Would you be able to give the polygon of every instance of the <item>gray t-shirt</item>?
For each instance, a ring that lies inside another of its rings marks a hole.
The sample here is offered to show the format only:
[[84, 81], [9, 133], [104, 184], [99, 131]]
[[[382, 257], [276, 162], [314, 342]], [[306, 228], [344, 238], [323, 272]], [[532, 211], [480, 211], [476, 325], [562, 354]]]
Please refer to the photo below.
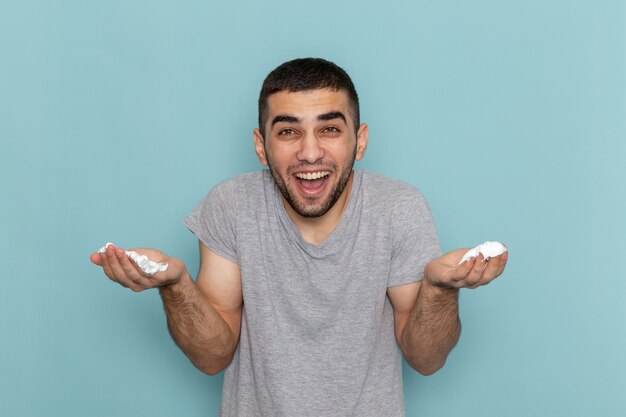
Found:
[[429, 207], [419, 191], [409, 185], [366, 171], [356, 171], [347, 208], [333, 233], [321, 245], [312, 245], [304, 240], [284, 208], [282, 197], [268, 170], [238, 176], [215, 187], [185, 220], [185, 224], [210, 250], [240, 266], [244, 302], [240, 338], [233, 361], [225, 371], [221, 410], [222, 417], [275, 416], [312, 416], [316, 417], [365, 416], [404, 416], [401, 355], [395, 339], [393, 311], [386, 293], [387, 288], [421, 280], [425, 263], [439, 255], [439, 245]]

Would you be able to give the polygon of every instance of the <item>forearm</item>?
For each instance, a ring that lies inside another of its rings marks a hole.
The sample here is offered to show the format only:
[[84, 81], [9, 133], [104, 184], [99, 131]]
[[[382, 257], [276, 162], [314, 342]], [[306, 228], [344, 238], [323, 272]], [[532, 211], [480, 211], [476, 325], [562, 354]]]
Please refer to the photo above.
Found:
[[237, 340], [228, 325], [215, 309], [206, 300], [186, 270], [181, 279], [175, 283], [160, 288], [160, 294], [163, 302], [170, 334], [176, 343], [198, 369], [210, 375], [216, 374], [226, 367], [231, 361], [237, 344]]
[[425, 375], [429, 375], [435, 372], [443, 366], [448, 355], [459, 339], [461, 327], [458, 311], [458, 289], [438, 287], [431, 284], [425, 277], [422, 281], [415, 304], [402, 332], [400, 346], [404, 356], [411, 367]]

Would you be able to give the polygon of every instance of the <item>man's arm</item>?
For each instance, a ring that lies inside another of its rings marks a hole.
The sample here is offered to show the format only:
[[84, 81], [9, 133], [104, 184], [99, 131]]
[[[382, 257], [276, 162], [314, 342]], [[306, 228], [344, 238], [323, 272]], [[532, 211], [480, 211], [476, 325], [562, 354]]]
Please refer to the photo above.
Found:
[[508, 256], [508, 251], [485, 262], [482, 256], [459, 265], [457, 264], [467, 249], [459, 249], [434, 260], [425, 267], [423, 278], [420, 282], [389, 288], [388, 294], [394, 309], [396, 339], [407, 362], [412, 367], [423, 375], [433, 374], [444, 365], [447, 356], [457, 342], [460, 335], [461, 325], [458, 313], [458, 293], [460, 288], [475, 288], [488, 283], [503, 272]]
[[200, 243], [201, 262], [197, 283], [192, 280], [183, 262], [157, 251], [146, 249], [135, 249], [139, 254], [148, 256], [152, 261], [169, 263], [168, 270], [152, 275], [142, 274], [121, 248], [110, 247], [102, 254], [92, 254], [91, 259], [95, 264], [102, 266], [106, 275], [115, 282], [134, 291], [140, 291], [150, 288], [159, 288], [167, 317], [168, 327], [172, 336], [176, 343], [198, 369], [210, 375], [218, 373], [230, 363], [238, 343], [243, 302], [239, 266], [219, 256]]
[[168, 327], [174, 340], [197, 368], [210, 375], [217, 374], [231, 363], [239, 338], [243, 301], [239, 266], [221, 257], [210, 250], [200, 242], [201, 261], [197, 284], [194, 283], [188, 273], [177, 283], [159, 287], [167, 317]]

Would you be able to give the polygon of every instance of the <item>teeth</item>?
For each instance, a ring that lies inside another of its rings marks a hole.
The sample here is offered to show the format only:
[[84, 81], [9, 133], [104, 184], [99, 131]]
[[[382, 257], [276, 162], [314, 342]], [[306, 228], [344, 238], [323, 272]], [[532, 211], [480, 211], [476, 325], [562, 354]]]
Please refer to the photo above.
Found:
[[302, 179], [309, 180], [313, 180], [321, 178], [326, 176], [330, 173], [326, 171], [319, 171], [321, 172], [307, 173], [297, 173], [296, 176], [297, 178]]

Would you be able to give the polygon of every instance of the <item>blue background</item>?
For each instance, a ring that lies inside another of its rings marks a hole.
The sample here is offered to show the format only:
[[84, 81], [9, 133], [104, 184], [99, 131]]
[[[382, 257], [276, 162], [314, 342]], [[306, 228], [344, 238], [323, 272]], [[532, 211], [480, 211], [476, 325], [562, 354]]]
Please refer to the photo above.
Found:
[[407, 416], [626, 416], [626, 316], [624, 263], [626, 251], [626, 3], [621, 1], [308, 1], [21, 1], [0, 1], [0, 223], [0, 416], [216, 416], [222, 376], [210, 377], [197, 372], [169, 338], [157, 291], [136, 294], [111, 283], [87, 257], [109, 240], [124, 246], [152, 246], [185, 260], [194, 274], [197, 270], [197, 241], [180, 221], [214, 184], [238, 173], [259, 169], [252, 147], [258, 90], [265, 75], [282, 61], [303, 56], [320, 56], [335, 61], [352, 75], [362, 100], [362, 118], [371, 127], [368, 153], [358, 165], [419, 186], [431, 204], [444, 250], [475, 245], [485, 240], [501, 240], [510, 247], [510, 262], [505, 275], [489, 286], [461, 293], [462, 337], [443, 371], [425, 378], [405, 367]]

